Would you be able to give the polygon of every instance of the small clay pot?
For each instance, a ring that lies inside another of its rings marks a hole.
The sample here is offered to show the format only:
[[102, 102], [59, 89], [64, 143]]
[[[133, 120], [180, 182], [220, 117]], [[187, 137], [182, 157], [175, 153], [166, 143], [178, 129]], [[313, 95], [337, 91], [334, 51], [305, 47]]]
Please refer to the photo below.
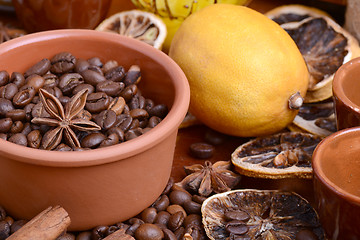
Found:
[[355, 58], [346, 63], [339, 68], [335, 74], [333, 82], [333, 97], [335, 109], [337, 126], [338, 130], [339, 130], [356, 126], [360, 126], [360, 64], [360, 58]]
[[0, 139], [0, 203], [14, 219], [30, 219], [49, 206], [61, 205], [69, 214], [72, 222], [69, 230], [85, 230], [100, 225], [108, 225], [131, 218], [153, 203], [161, 193], [167, 184], [171, 171], [178, 128], [188, 109], [190, 94], [189, 86], [185, 75], [176, 63], [164, 53], [143, 42], [119, 35], [91, 30], [56, 30], [32, 34], [6, 42], [0, 46], [0, 65], [2, 70], [23, 72], [32, 65], [44, 58], [50, 58], [59, 52], [66, 51], [79, 58], [98, 57], [103, 60], [115, 60], [126, 69], [135, 63], [141, 67], [142, 79], [138, 86], [143, 95], [159, 103], [165, 103], [169, 109], [169, 113], [155, 128], [132, 140], [109, 147], [77, 152], [63, 152], [40, 150], [22, 146]]
[[359, 223], [360, 221], [360, 176], [359, 172], [360, 166], [360, 126], [339, 131], [327, 137], [319, 143], [313, 154], [312, 166], [314, 173], [314, 188], [316, 208], [320, 218], [323, 227], [329, 239], [338, 240], [349, 239], [359, 239], [360, 233]]
[[93, 29], [106, 17], [111, 4], [111, 0], [40, 0], [12, 0], [18, 18], [28, 32], [34, 32], [48, 30], [68, 28], [66, 29], [75, 28]]

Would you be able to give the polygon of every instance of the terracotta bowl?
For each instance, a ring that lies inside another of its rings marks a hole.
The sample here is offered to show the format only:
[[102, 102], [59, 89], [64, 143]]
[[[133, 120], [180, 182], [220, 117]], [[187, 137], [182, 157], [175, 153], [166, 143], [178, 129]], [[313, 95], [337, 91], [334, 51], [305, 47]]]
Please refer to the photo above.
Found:
[[86, 230], [98, 225], [108, 225], [131, 218], [153, 203], [161, 193], [166, 185], [171, 172], [178, 128], [188, 109], [190, 91], [186, 77], [176, 63], [164, 53], [140, 41], [118, 35], [90, 30], [56, 30], [32, 34], [12, 40], [0, 45], [0, 68], [11, 73], [15, 71], [22, 72], [43, 58], [49, 58], [62, 51], [67, 51], [80, 58], [99, 57], [103, 60], [116, 60], [127, 69], [133, 64], [139, 65], [142, 73], [142, 80], [138, 86], [144, 96], [152, 99], [157, 103], [166, 103], [169, 109], [169, 113], [160, 124], [145, 134], [132, 140], [114, 146], [79, 152], [59, 152], [34, 149], [17, 145], [0, 139], [0, 203], [10, 215], [17, 219], [30, 219], [49, 206], [60, 205], [69, 213], [72, 222], [69, 230]]
[[360, 219], [360, 173], [359, 175], [360, 163], [359, 159], [360, 153], [360, 127], [354, 127], [345, 129], [337, 132], [327, 137], [318, 145], [313, 154], [313, 160], [312, 165], [314, 173], [314, 188], [316, 207], [323, 227], [329, 239], [339, 240], [348, 239], [359, 239], [360, 233], [359, 225]]

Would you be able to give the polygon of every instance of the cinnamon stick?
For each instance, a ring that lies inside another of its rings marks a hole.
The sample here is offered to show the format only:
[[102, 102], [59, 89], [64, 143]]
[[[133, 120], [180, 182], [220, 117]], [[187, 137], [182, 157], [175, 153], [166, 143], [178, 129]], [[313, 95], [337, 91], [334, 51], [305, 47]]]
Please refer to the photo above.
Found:
[[59, 206], [51, 207], [46, 209], [37, 215], [9, 237], [8, 240], [35, 240], [44, 239], [48, 240], [55, 239], [64, 232], [71, 223], [70, 218], [66, 210]]
[[118, 230], [104, 238], [103, 240], [134, 240], [136, 239], [131, 236], [127, 234], [126, 234], [124, 229], [120, 229]]

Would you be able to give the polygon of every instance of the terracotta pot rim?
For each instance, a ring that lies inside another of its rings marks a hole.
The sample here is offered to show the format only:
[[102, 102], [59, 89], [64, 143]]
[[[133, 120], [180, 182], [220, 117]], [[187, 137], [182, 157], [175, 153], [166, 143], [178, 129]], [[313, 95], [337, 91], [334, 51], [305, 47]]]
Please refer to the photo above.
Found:
[[[176, 80], [172, 82], [174, 86], [175, 92], [174, 102], [167, 116], [152, 130], [143, 135], [129, 141], [116, 145], [108, 147], [78, 152], [61, 152], [36, 149], [22, 146], [0, 139], [0, 154], [8, 157], [16, 161], [39, 165], [57, 167], [79, 167], [99, 165], [125, 159], [130, 156], [140, 153], [154, 146], [163, 140], [177, 129], [186, 114], [189, 105], [190, 97], [190, 88], [186, 76], [178, 65], [167, 55], [161, 51], [143, 42], [124, 36], [118, 34], [102, 32], [93, 30], [77, 29], [68, 29], [66, 30], [55, 30], [39, 32], [26, 35], [1, 44], [0, 49], [0, 53], [8, 51], [12, 49], [37, 42], [47, 41], [52, 39], [63, 38], [72, 38], [87, 37], [114, 42], [119, 42], [123, 46], [131, 48], [135, 51], [140, 51], [145, 55], [152, 58], [156, 62], [162, 65], [166, 64], [166, 70], [171, 78]], [[119, 160], [113, 160], [114, 158]]]
[[355, 68], [358, 68], [360, 65], [360, 57], [357, 57], [347, 62], [340, 67], [336, 72], [333, 79], [333, 84], [332, 89], [334, 97], [336, 97], [340, 99], [346, 106], [352, 109], [356, 112], [360, 112], [360, 106], [357, 105], [347, 97], [342, 86], [343, 86], [343, 82], [348, 71], [350, 71]]
[[350, 193], [344, 190], [331, 181], [326, 175], [321, 167], [321, 156], [323, 152], [327, 149], [320, 147], [330, 141], [334, 141], [336, 139], [341, 139], [344, 135], [351, 134], [355, 134], [360, 135], [360, 126], [358, 127], [354, 127], [341, 130], [332, 134], [321, 141], [316, 148], [313, 154], [312, 163], [313, 171], [314, 175], [321, 183], [323, 185], [330, 190], [340, 197], [357, 205], [360, 205], [360, 197]]

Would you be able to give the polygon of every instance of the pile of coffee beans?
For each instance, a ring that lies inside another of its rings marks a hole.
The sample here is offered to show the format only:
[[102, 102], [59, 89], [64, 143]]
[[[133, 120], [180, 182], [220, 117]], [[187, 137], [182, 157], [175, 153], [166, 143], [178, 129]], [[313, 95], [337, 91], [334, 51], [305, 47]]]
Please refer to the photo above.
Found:
[[65, 140], [53, 150], [64, 151], [91, 149], [114, 145], [138, 137], [157, 125], [169, 113], [166, 104], [156, 104], [153, 100], [143, 97], [137, 85], [141, 79], [141, 72], [139, 66], [133, 64], [127, 71], [114, 60], [103, 61], [97, 57], [86, 59], [77, 58], [68, 52], [60, 52], [50, 59], [44, 58], [35, 64], [23, 73], [15, 72], [9, 74], [6, 70], [0, 71], [0, 138], [17, 144], [34, 148], [43, 148], [42, 139], [45, 133], [54, 128], [47, 125], [38, 125], [31, 122], [34, 117], [51, 117], [42, 104], [38, 93], [41, 88], [58, 98], [64, 107], [73, 95], [84, 89], [89, 90], [84, 110], [80, 112], [80, 117], [94, 122], [101, 127], [101, 131], [86, 132], [74, 130], [82, 148], [73, 149]]

